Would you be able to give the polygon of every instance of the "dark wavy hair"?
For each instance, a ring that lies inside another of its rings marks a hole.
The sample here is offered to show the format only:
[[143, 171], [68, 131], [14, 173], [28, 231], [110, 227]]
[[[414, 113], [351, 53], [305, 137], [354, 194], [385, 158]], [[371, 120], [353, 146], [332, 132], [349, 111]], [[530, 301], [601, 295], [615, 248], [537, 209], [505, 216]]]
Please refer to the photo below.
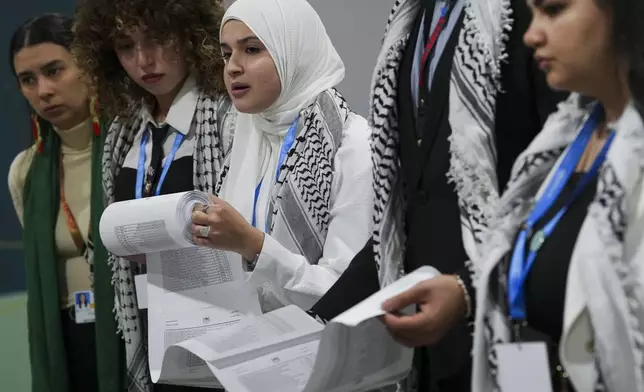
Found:
[[223, 75], [224, 63], [220, 53], [219, 36], [220, 24], [225, 10], [221, 0], [78, 0], [73, 29], [75, 37], [72, 48], [72, 52], [81, 71], [87, 75], [96, 92], [103, 111], [111, 116], [130, 116], [135, 105], [143, 99], [152, 104], [153, 97], [130, 78], [120, 64], [114, 49], [114, 40], [143, 25], [150, 37], [160, 42], [174, 42], [185, 51], [189, 68], [196, 76], [198, 86], [207, 93], [224, 92]]
[[[20, 25], [14, 32], [10, 40], [8, 61], [13, 74], [17, 77], [16, 73], [14, 59], [16, 54], [22, 49], [27, 47], [45, 43], [52, 43], [71, 50], [73, 39], [72, 27], [73, 21], [70, 17], [57, 13], [46, 13], [29, 19]], [[40, 128], [44, 130], [48, 129], [50, 124], [38, 116], [35, 121], [38, 121]], [[27, 109], [30, 114], [34, 115], [35, 113], [32, 107], [26, 102]], [[35, 141], [33, 134], [30, 143]]]
[[63, 47], [70, 50], [73, 42], [72, 26], [73, 22], [72, 19], [64, 15], [56, 13], [48, 13], [31, 18], [23, 23], [16, 29], [11, 38], [9, 48], [9, 61], [11, 69], [15, 76], [14, 56], [25, 47], [46, 43], [52, 43]]

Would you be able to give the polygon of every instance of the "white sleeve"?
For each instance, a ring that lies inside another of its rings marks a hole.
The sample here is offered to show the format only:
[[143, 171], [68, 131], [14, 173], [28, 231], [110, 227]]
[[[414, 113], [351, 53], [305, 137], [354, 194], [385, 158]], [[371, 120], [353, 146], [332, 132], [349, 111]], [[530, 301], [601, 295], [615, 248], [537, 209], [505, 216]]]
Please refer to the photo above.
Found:
[[330, 221], [321, 259], [311, 263], [302, 255], [293, 253], [269, 235], [265, 236], [263, 247], [254, 269], [249, 278], [249, 282], [259, 288], [269, 282], [282, 305], [293, 304], [308, 310], [336, 281], [348, 266], [352, 259], [364, 246], [370, 235], [370, 225], [373, 203], [372, 168], [369, 143], [370, 130], [365, 119], [352, 113], [345, 124], [342, 143], [335, 156], [331, 200]]

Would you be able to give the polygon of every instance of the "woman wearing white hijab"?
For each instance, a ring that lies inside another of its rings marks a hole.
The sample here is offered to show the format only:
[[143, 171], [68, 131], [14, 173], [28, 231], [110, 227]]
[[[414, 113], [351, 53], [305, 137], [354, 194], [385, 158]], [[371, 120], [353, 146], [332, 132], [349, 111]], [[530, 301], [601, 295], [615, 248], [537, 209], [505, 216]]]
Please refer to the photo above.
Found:
[[306, 0], [237, 0], [228, 10], [223, 19], [220, 37], [222, 54], [226, 62], [224, 77], [227, 89], [239, 114], [237, 121], [231, 157], [222, 174], [220, 198], [212, 197], [212, 204], [194, 213], [193, 217], [195, 242], [199, 244], [233, 251], [241, 255], [250, 272], [249, 282], [261, 289], [264, 311], [291, 304], [308, 309], [331, 287], [369, 237], [370, 212], [373, 204], [368, 126], [365, 119], [351, 112], [343, 98], [334, 88], [344, 77], [344, 65], [332, 44], [317, 13]]

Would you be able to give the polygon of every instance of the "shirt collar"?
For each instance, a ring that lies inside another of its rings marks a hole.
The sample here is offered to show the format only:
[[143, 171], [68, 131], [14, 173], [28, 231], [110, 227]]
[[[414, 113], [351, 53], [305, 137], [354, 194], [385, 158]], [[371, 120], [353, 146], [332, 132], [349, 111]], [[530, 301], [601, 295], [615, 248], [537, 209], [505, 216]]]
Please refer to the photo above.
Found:
[[144, 115], [145, 123], [158, 127], [164, 124], [168, 124], [173, 129], [181, 133], [185, 136], [188, 136], [196, 108], [199, 95], [195, 77], [189, 76], [176, 96], [173, 101], [163, 124], [157, 124], [152, 115], [146, 109]]

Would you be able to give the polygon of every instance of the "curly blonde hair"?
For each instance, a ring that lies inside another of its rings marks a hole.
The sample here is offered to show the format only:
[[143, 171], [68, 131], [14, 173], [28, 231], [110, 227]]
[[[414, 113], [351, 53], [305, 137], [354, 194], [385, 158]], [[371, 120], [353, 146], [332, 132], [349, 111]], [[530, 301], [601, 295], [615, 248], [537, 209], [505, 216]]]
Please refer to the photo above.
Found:
[[151, 103], [154, 97], [135, 83], [121, 66], [114, 49], [115, 40], [143, 25], [148, 35], [159, 42], [168, 43], [176, 43], [177, 47], [185, 50], [185, 58], [189, 67], [196, 76], [198, 86], [207, 93], [213, 94], [225, 91], [223, 80], [224, 63], [220, 52], [219, 31], [224, 12], [222, 0], [79, 0], [76, 10], [73, 31], [75, 36], [72, 48], [72, 52], [80, 68], [88, 77], [98, 96], [102, 111], [111, 116], [127, 117], [142, 99]]

